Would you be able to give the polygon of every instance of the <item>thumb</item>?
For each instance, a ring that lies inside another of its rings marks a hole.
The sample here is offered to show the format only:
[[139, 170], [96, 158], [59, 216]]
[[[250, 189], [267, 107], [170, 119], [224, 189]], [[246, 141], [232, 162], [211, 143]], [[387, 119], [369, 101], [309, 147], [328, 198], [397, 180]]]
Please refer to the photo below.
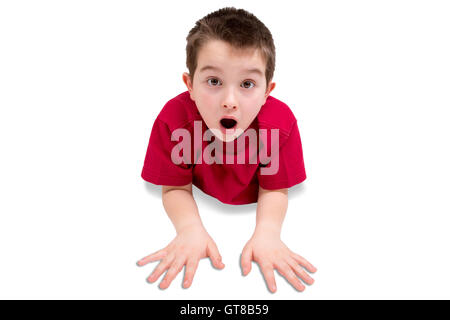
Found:
[[207, 246], [207, 254], [210, 258], [214, 267], [219, 269], [223, 269], [225, 266], [222, 262], [222, 258], [215, 243], [214, 242], [210, 242]]
[[251, 271], [252, 251], [251, 247], [249, 246], [245, 246], [242, 252], [241, 257], [241, 265], [243, 273], [244, 277], [245, 276]]

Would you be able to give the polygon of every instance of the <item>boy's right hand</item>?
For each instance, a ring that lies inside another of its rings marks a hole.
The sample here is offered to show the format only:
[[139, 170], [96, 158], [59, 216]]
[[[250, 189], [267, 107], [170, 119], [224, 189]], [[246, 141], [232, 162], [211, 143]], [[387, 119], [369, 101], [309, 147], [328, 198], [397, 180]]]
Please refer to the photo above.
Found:
[[146, 279], [151, 283], [155, 282], [165, 270], [169, 269], [159, 286], [162, 290], [168, 288], [170, 284], [175, 277], [182, 269], [185, 264], [186, 267], [185, 277], [183, 287], [188, 288], [191, 284], [200, 259], [204, 258], [209, 256], [214, 267], [222, 270], [225, 266], [222, 262], [221, 256], [215, 243], [203, 226], [194, 225], [186, 227], [178, 232], [177, 236], [164, 248], [150, 255], [143, 258], [137, 262], [137, 266], [142, 266], [148, 263], [162, 259], [151, 275]]

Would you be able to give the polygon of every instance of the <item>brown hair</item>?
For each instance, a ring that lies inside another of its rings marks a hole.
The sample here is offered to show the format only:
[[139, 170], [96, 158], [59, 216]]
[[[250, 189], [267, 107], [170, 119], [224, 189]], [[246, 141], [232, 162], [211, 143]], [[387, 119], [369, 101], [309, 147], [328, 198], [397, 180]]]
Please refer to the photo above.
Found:
[[239, 49], [245, 49], [252, 48], [259, 49], [263, 57], [266, 61], [266, 68], [265, 72], [266, 82], [266, 88], [273, 77], [275, 66], [275, 47], [271, 33], [267, 27], [254, 15], [242, 9], [237, 9], [233, 7], [225, 7], [209, 14], [197, 21], [195, 27], [191, 29], [187, 37], [186, 54], [186, 63], [192, 81], [197, 67], [197, 58], [199, 50], [208, 40], [221, 40], [227, 42], [233, 47]]

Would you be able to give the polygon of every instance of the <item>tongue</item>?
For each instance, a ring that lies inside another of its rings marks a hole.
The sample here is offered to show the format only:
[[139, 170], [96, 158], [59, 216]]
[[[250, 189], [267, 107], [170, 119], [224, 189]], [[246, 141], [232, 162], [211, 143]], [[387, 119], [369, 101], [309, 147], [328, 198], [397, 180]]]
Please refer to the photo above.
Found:
[[236, 121], [233, 119], [229, 119], [223, 118], [225, 119], [221, 119], [221, 121], [220, 121], [223, 126], [228, 129], [234, 127], [236, 125]]

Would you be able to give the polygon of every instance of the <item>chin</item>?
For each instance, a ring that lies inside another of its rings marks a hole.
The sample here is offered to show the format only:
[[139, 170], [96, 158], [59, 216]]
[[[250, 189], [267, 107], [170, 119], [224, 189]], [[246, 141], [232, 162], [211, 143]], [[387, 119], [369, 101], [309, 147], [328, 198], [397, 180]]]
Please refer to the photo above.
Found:
[[223, 134], [222, 137], [220, 137], [218, 138], [224, 142], [229, 142], [234, 141], [237, 137], [233, 135], [231, 136], [228, 135], [227, 137], [223, 137]]
[[223, 129], [210, 129], [214, 135], [216, 137], [220, 140], [224, 142], [230, 142], [236, 139], [244, 132], [243, 130], [239, 128], [236, 128], [231, 132], [227, 134]]

